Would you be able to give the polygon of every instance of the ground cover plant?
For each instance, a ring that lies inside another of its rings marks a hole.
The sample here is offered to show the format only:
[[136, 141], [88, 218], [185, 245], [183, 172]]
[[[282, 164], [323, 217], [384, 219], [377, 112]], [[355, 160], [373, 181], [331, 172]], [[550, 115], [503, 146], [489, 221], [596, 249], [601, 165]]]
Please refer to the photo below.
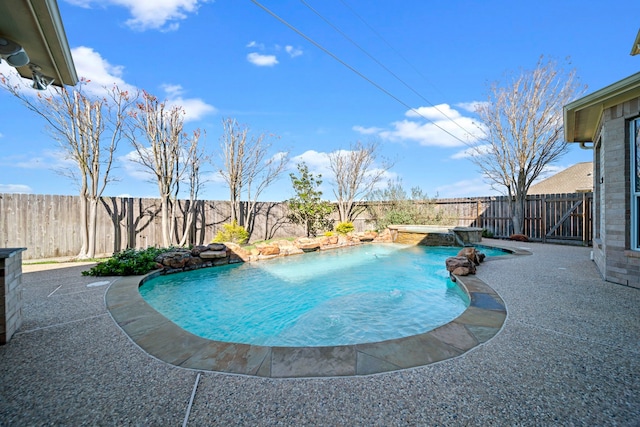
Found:
[[129, 249], [115, 254], [112, 258], [100, 263], [88, 270], [81, 273], [85, 276], [116, 276], [139, 275], [146, 274], [157, 268], [157, 264], [154, 259], [160, 254], [171, 249], [169, 248], [159, 248], [151, 247], [143, 250]]

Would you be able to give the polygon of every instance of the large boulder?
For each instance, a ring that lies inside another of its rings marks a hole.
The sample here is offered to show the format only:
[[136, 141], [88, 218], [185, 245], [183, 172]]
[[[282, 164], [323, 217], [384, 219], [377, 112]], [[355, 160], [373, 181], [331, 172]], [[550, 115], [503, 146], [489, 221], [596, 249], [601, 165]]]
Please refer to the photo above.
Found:
[[279, 255], [280, 253], [280, 248], [278, 245], [274, 244], [265, 244], [263, 245], [256, 245], [256, 247], [261, 255], [264, 256], [268, 256]]
[[295, 246], [305, 252], [309, 252], [319, 250], [321, 245], [320, 241], [316, 239], [308, 238], [298, 238], [295, 242]]
[[358, 239], [362, 242], [368, 242], [372, 241], [378, 237], [378, 233], [374, 231], [364, 231], [366, 232], [357, 233], [357, 235]]
[[480, 253], [476, 248], [472, 247], [465, 247], [459, 251], [457, 255], [459, 257], [464, 257], [468, 259], [472, 262], [477, 266], [483, 261], [485, 257], [484, 254]]
[[199, 257], [203, 259], [210, 259], [225, 258], [227, 255], [227, 251], [225, 246], [225, 249], [221, 250], [209, 250], [201, 252], [200, 251]]
[[464, 256], [448, 257], [445, 262], [446, 264], [447, 271], [453, 274], [463, 276], [476, 273], [476, 264]]
[[246, 262], [251, 260], [251, 253], [243, 248], [239, 245], [234, 243], [226, 242], [227, 249], [227, 253], [229, 257], [229, 264], [233, 263]]

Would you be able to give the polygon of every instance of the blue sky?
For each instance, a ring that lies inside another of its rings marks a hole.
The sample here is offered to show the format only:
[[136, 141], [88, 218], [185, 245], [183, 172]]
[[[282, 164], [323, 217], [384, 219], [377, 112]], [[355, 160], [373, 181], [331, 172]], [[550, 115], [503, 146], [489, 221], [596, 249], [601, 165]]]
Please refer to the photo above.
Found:
[[[541, 54], [562, 61], [567, 57], [590, 93], [640, 70], [640, 58], [628, 55], [638, 30], [639, 2], [623, 1], [610, 8], [601, 2], [570, 1], [445, 1], [283, 0], [263, 0], [262, 4], [365, 77], [361, 77], [249, 0], [200, 1], [196, 0], [59, 0], [60, 10], [78, 74], [100, 84], [142, 89], [185, 107], [189, 127], [207, 130], [204, 143], [214, 159], [218, 158], [222, 118], [231, 117], [248, 126], [253, 134], [273, 134], [273, 152], [290, 151], [290, 170], [262, 196], [263, 200], [282, 200], [293, 196], [288, 175], [299, 161], [306, 161], [312, 172], [323, 173], [325, 198], [332, 199], [326, 154], [375, 137], [380, 143], [379, 155], [396, 161], [387, 177], [401, 178], [406, 189], [417, 186], [433, 197], [466, 197], [496, 194], [463, 152], [466, 147], [406, 107], [413, 108], [463, 139], [462, 128], [473, 129], [474, 115], [470, 106], [486, 99], [489, 83], [503, 79], [506, 72], [534, 68]], [[65, 165], [55, 141], [46, 133], [44, 121], [29, 111], [7, 93], [0, 93], [0, 192], [77, 195], [77, 186], [58, 171]], [[133, 149], [124, 141], [120, 147], [114, 181], [104, 193], [109, 196], [157, 197], [156, 186], [126, 160]], [[553, 167], [556, 171], [578, 162], [591, 160], [591, 153], [576, 146]], [[212, 172], [201, 198], [226, 199], [228, 190]], [[13, 71], [3, 62], [0, 71], [5, 74]], [[448, 116], [443, 119], [433, 105]]]

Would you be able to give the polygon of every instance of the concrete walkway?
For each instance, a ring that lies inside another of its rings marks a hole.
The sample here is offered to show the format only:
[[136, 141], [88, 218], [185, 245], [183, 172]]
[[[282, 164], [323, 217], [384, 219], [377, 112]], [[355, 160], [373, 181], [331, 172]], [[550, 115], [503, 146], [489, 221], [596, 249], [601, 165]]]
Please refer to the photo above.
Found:
[[80, 272], [90, 267], [86, 265], [59, 268], [24, 266], [24, 324], [8, 345], [0, 346], [0, 425], [185, 425], [381, 425], [640, 425], [640, 290], [603, 282], [589, 257], [589, 248], [509, 242], [509, 246], [529, 248], [534, 255], [487, 262], [479, 268], [478, 277], [495, 289], [506, 303], [508, 315], [503, 329], [494, 338], [459, 357], [422, 367], [371, 376], [316, 379], [277, 379], [237, 376], [178, 368], [150, 357], [125, 336], [106, 310], [104, 295], [113, 278], [82, 277]]

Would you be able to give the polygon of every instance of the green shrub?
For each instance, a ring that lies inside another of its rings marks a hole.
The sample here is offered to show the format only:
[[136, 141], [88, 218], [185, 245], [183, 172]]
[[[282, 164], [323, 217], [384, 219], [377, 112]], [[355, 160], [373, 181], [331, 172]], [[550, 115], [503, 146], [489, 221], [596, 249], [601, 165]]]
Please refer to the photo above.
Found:
[[157, 268], [155, 258], [160, 254], [169, 250], [156, 248], [151, 247], [143, 250], [129, 249], [116, 254], [112, 258], [100, 263], [88, 270], [81, 273], [85, 276], [116, 276], [139, 275], [146, 274]]
[[491, 231], [483, 228], [482, 233], [482, 237], [491, 238], [495, 237], [494, 236], [494, 233]]
[[334, 235], [335, 234], [331, 231], [327, 231], [322, 234], [326, 237], [330, 237]]
[[217, 232], [216, 236], [214, 237], [213, 242], [230, 242], [238, 244], [243, 244], [247, 242], [249, 238], [249, 234], [245, 228], [237, 224], [237, 221], [234, 221], [230, 223], [223, 224], [223, 229]]
[[340, 222], [336, 227], [336, 232], [340, 234], [345, 235], [355, 230], [355, 228], [352, 222]]

